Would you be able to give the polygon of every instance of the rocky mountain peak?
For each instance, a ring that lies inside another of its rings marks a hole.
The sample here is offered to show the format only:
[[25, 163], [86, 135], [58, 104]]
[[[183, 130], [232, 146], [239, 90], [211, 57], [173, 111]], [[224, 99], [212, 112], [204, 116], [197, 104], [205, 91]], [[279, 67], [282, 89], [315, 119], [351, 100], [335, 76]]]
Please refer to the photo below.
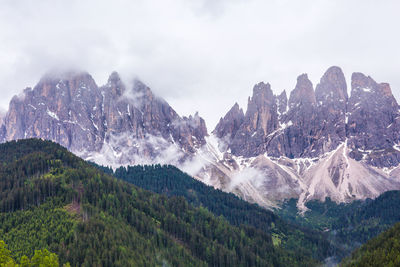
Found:
[[86, 72], [76, 72], [71, 71], [63, 73], [48, 73], [42, 77], [36, 86], [31, 90], [25, 90], [25, 94], [32, 93], [34, 97], [41, 97], [49, 100], [58, 101], [62, 98], [69, 100], [69, 99], [87, 97], [91, 95], [98, 87], [94, 80], [90, 74]]
[[119, 73], [115, 71], [114, 71], [109, 75], [108, 82], [108, 83], [112, 84], [116, 84], [122, 81], [121, 80]]
[[97, 86], [91, 75], [86, 72], [67, 72], [63, 73], [49, 73], [43, 76], [38, 83], [33, 89], [28, 88], [24, 90], [24, 97], [14, 97], [10, 104], [5, 120], [5, 140], [12, 140], [30, 137], [38, 137], [55, 141], [67, 147], [75, 149], [81, 149], [83, 145], [89, 147], [100, 138], [99, 133], [102, 127], [96, 115], [101, 115], [101, 96]]
[[195, 136], [197, 140], [199, 140], [203, 141], [204, 137], [207, 136], [208, 136], [206, 125], [204, 119], [200, 117], [198, 112], [197, 112], [193, 115], [195, 116], [190, 115], [189, 118], [183, 117], [184, 120], [188, 126], [194, 134], [193, 136]]
[[200, 117], [198, 112], [196, 111], [194, 115], [189, 115], [189, 117], [187, 117], [183, 116], [184, 119], [188, 122], [190, 126], [195, 128], [200, 126], [204, 120]]
[[[137, 97], [145, 99], [149, 101], [153, 100], [154, 96], [155, 97], [153, 93], [150, 88], [146, 85], [140, 80], [139, 79], [135, 79], [133, 85], [133, 92]], [[165, 102], [166, 101], [158, 97], [158, 100]]]
[[146, 159], [150, 162], [171, 145], [188, 153], [195, 152], [195, 148], [204, 144], [207, 133], [204, 120], [197, 114], [188, 118], [181, 118], [168, 104], [165, 100], [154, 96], [149, 87], [138, 80], [134, 81], [132, 87], [126, 88], [118, 73], [114, 72], [110, 75], [107, 84], [99, 88], [91, 76], [85, 72], [69, 72], [45, 75], [33, 89], [26, 89], [22, 96], [13, 98], [3, 124], [0, 128], [0, 141], [4, 141], [25, 138], [36, 137], [55, 141], [85, 158], [105, 158], [105, 165], [109, 161], [127, 164]]
[[237, 105], [232, 108], [229, 115], [225, 116], [223, 120], [218, 124], [215, 132], [217, 132], [219, 136], [232, 139], [231, 151], [235, 155], [245, 155], [247, 156], [259, 154], [265, 151], [264, 141], [266, 136], [278, 128], [278, 121], [277, 102], [276, 98], [273, 94], [270, 84], [262, 82], [257, 84], [253, 88], [253, 95], [248, 101], [247, 110], [243, 118], [242, 112]]
[[216, 127], [212, 133], [216, 135], [219, 139], [220, 138], [226, 137], [230, 139], [230, 138], [234, 137], [239, 128], [242, 123], [244, 118], [244, 114], [243, 110], [239, 107], [238, 103], [235, 103], [232, 107], [223, 118], [222, 117]]
[[237, 102], [235, 102], [235, 103], [230, 110], [231, 111], [227, 111], [229, 112], [233, 111], [231, 112], [236, 112], [240, 111], [238, 112], [242, 111], [243, 114], [243, 110], [242, 110]]
[[262, 109], [267, 105], [269, 106], [275, 104], [275, 98], [273, 92], [269, 83], [260, 82], [253, 87], [253, 94], [251, 98], [249, 98], [247, 112], [253, 112], [253, 109], [258, 109], [262, 108]]
[[124, 93], [125, 89], [125, 86], [121, 79], [119, 75], [116, 71], [115, 71], [111, 73], [108, 79], [107, 86], [111, 91], [112, 94], [116, 96], [120, 96]]
[[292, 108], [299, 105], [315, 105], [316, 103], [316, 99], [315, 94], [312, 83], [308, 78], [308, 74], [303, 74], [299, 76], [298, 75], [297, 82], [295, 89], [291, 92], [289, 99], [289, 107]]
[[[372, 78], [361, 73], [353, 73], [352, 78], [352, 88], [351, 95], [349, 99], [347, 109], [350, 114], [347, 127], [348, 131], [349, 143], [353, 149], [351, 156], [357, 159], [364, 158], [372, 165], [389, 167], [396, 165], [400, 162], [400, 152], [394, 148], [399, 141], [400, 121], [399, 106], [391, 91], [389, 84], [385, 83], [378, 84]], [[381, 149], [387, 152], [372, 153], [367, 156], [364, 151], [375, 150]]]
[[237, 102], [235, 102], [235, 103], [227, 113], [224, 118], [225, 120], [225, 118], [234, 117], [232, 118], [239, 116], [244, 116], [243, 108], [242, 110]]
[[321, 79], [319, 84], [317, 86], [315, 92], [316, 98], [318, 102], [335, 101], [340, 101], [344, 103], [348, 100], [347, 88], [345, 77], [342, 71], [339, 67], [331, 66], [325, 73]]
[[273, 93], [271, 89], [271, 87], [269, 83], [260, 82], [253, 87], [253, 98], [260, 98], [258, 97], [265, 98], [270, 98], [270, 100], [273, 96]]
[[256, 130], [261, 128], [264, 134], [269, 132], [276, 128], [277, 122], [277, 108], [275, 98], [272, 91], [269, 83], [266, 84], [262, 82], [255, 85], [253, 89], [253, 95], [248, 103], [247, 111], [244, 119], [250, 123], [250, 129]]
[[369, 76], [367, 76], [362, 73], [358, 72], [354, 72], [351, 77], [351, 81], [352, 93], [353, 95], [353, 91], [359, 90], [362, 89], [368, 92], [373, 89], [377, 86], [377, 83]]
[[378, 99], [385, 99], [386, 102], [394, 106], [397, 106], [397, 102], [394, 97], [391, 89], [389, 83], [381, 83], [379, 84], [370, 77], [365, 75], [357, 72], [352, 74], [352, 88], [351, 97], [353, 101], [357, 100], [358, 101], [364, 99], [374, 98], [372, 102], [378, 101]]

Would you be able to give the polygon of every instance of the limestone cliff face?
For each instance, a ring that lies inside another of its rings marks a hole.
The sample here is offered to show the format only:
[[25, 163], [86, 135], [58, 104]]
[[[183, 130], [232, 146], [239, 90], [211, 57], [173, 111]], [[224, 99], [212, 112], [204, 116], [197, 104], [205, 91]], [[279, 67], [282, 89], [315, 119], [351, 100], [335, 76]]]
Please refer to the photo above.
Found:
[[351, 96], [349, 99], [347, 107], [349, 114], [347, 126], [347, 134], [349, 141], [349, 146], [352, 150], [351, 155], [354, 158], [359, 160], [365, 158], [369, 164], [376, 166], [387, 167], [396, 166], [400, 161], [400, 152], [397, 147], [400, 137], [400, 117], [399, 106], [392, 93], [389, 84], [385, 83], [378, 84], [372, 78], [359, 73], [353, 73], [352, 78], [352, 83]]
[[240, 126], [243, 122], [244, 118], [244, 114], [242, 109], [241, 109], [237, 103], [234, 104], [234, 105], [223, 118], [221, 118], [214, 131], [213, 132], [216, 136], [220, 138], [225, 137], [227, 138], [227, 141], [231, 141], [234, 136], [235, 136], [237, 131], [238, 131]]
[[317, 130], [315, 127], [315, 118], [316, 100], [313, 85], [306, 74], [302, 74], [297, 78], [297, 82], [295, 87], [290, 94], [288, 102], [289, 108], [285, 115], [281, 116], [279, 129], [270, 138], [267, 150], [269, 155], [276, 157], [283, 155], [290, 158], [297, 157], [307, 156], [313, 142], [313, 136]]
[[341, 144], [345, 143], [350, 150], [349, 156], [357, 160], [366, 159], [369, 164], [380, 167], [387, 167], [396, 166], [400, 161], [400, 156], [397, 147], [400, 137], [400, 121], [399, 106], [392, 94], [390, 87], [387, 83], [378, 84], [371, 78], [359, 73], [353, 73], [351, 82], [352, 88], [350, 97], [348, 96], [346, 82], [343, 72], [339, 67], [333, 66], [327, 70], [314, 90], [312, 84], [305, 73], [299, 76], [295, 87], [291, 92], [288, 100], [285, 91], [279, 96], [274, 96], [268, 84], [261, 83], [256, 85], [253, 90], [253, 95], [249, 100], [247, 111], [243, 119], [238, 114], [239, 107], [235, 105], [219, 123], [214, 131], [218, 137], [228, 141], [228, 146], [234, 155], [247, 157], [260, 155], [265, 153], [269, 156], [276, 157], [284, 156], [288, 158], [313, 158], [318, 157], [335, 149]]
[[243, 118], [242, 123], [232, 138], [232, 141], [230, 147], [233, 154], [241, 154], [245, 156], [253, 156], [265, 152], [264, 139], [278, 127], [278, 117], [276, 100], [269, 84], [259, 83], [253, 87], [253, 96], [248, 101], [247, 111]]
[[98, 120], [101, 116], [101, 95], [94, 81], [90, 75], [86, 73], [65, 73], [57, 79], [54, 79], [48, 75], [42, 78], [39, 82], [33, 89], [29, 88], [25, 89], [23, 96], [17, 96], [12, 99], [10, 103], [9, 110], [5, 118], [6, 140], [13, 140], [22, 138], [35, 137], [46, 139], [53, 140], [73, 150], [85, 148], [92, 149], [98, 148], [101, 144], [103, 131], [101, 122]]
[[276, 97], [278, 113], [279, 117], [280, 117], [287, 112], [288, 108], [288, 101], [286, 91], [284, 90], [280, 95]]
[[298, 198], [298, 207], [305, 210], [304, 203], [312, 199], [324, 200], [326, 196], [338, 202], [346, 202], [356, 199], [373, 198], [386, 191], [400, 189], [400, 117], [399, 106], [392, 94], [390, 87], [387, 83], [376, 83], [372, 78], [360, 73], [353, 73], [351, 83], [351, 96], [348, 95], [345, 77], [341, 69], [334, 66], [327, 70], [314, 90], [311, 82], [305, 73], [299, 76], [297, 82], [288, 99], [284, 90], [279, 96], [274, 96], [269, 86], [262, 83], [255, 86], [244, 118], [239, 120], [238, 106], [234, 107], [219, 123], [213, 133], [225, 143], [219, 154], [222, 167], [233, 179], [229, 188], [245, 198], [265, 206], [293, 197]]
[[292, 109], [298, 107], [300, 107], [315, 106], [316, 102], [315, 94], [314, 91], [313, 86], [311, 82], [308, 78], [307, 74], [301, 74], [297, 79], [296, 87], [291, 91], [289, 99], [289, 108]]
[[[194, 117], [182, 118], [170, 107], [166, 101], [153, 95], [152, 90], [136, 79], [131, 89], [126, 87], [116, 72], [111, 74], [106, 85], [98, 87], [92, 77], [87, 73], [72, 73], [56, 74], [49, 74], [43, 77], [33, 89], [27, 88], [22, 96], [17, 96], [12, 99], [2, 127], [0, 131], [3, 141], [34, 137], [52, 140], [61, 144], [72, 151], [86, 153], [100, 151], [112, 140], [118, 140], [118, 145], [125, 147], [131, 147], [130, 153], [140, 153], [150, 158], [156, 157], [157, 153], [153, 146], [154, 138], [160, 138], [165, 141], [164, 145], [174, 143], [185, 152], [194, 153], [195, 149], [204, 144], [207, 132], [204, 120], [197, 113]], [[119, 148], [115, 147], [115, 152], [118, 153]], [[124, 136], [124, 140], [121, 140], [120, 136]]]
[[337, 67], [330, 67], [325, 73], [321, 79], [315, 90], [317, 103], [317, 108], [316, 123], [319, 127], [319, 132], [315, 146], [315, 149], [320, 152], [317, 154], [328, 152], [336, 148], [341, 143], [345, 141], [346, 135], [346, 111], [347, 113], [346, 105], [348, 100], [347, 87], [344, 75], [341, 69]]

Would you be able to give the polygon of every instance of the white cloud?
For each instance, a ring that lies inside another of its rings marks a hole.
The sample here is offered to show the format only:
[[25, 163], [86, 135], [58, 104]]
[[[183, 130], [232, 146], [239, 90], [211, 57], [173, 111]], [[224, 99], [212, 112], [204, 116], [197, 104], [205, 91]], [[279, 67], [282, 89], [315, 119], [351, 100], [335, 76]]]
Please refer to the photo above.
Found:
[[211, 159], [209, 159], [204, 147], [198, 151], [195, 155], [190, 155], [186, 154], [171, 140], [168, 141], [161, 137], [152, 135], [148, 135], [142, 139], [135, 138], [131, 133], [126, 132], [116, 135], [110, 134], [104, 143], [100, 151], [72, 151], [77, 155], [87, 160], [92, 161], [104, 166], [109, 166], [115, 169], [120, 166], [135, 165], [164, 164], [169, 164], [174, 165], [193, 176], [198, 175], [205, 168], [210, 165]]
[[390, 82], [396, 96], [400, 98], [400, 79], [398, 73], [400, 66], [400, 38], [396, 31], [400, 21], [400, 2], [395, 0], [381, 1], [349, 0], [291, 1], [285, 0], [251, 1], [171, 0], [157, 1], [153, 0], [79, 1], [54, 0], [22, 1], [2, 0], [0, 12], [0, 106], [5, 108], [13, 95], [19, 93], [27, 86], [34, 86], [43, 74], [53, 68], [77, 68], [86, 70], [93, 75], [99, 85], [104, 84], [112, 70], [120, 71], [123, 78], [136, 75], [151, 87], [155, 93], [167, 100], [180, 115], [187, 115], [199, 111], [201, 116], [205, 117], [209, 130], [213, 129], [217, 121], [237, 101], [245, 109], [247, 97], [251, 94], [253, 84], [262, 81], [270, 82], [275, 92], [294, 89], [297, 74], [307, 72], [315, 85], [326, 69], [332, 65], [340, 65], [349, 79], [352, 71], [360, 71], [372, 76], [376, 80]]
[[257, 185], [257, 188], [261, 186], [263, 182], [267, 182], [269, 178], [268, 176], [267, 176], [261, 171], [255, 168], [249, 167], [235, 173], [234, 174], [228, 187], [228, 190], [231, 191], [236, 187], [242, 184], [249, 183]]

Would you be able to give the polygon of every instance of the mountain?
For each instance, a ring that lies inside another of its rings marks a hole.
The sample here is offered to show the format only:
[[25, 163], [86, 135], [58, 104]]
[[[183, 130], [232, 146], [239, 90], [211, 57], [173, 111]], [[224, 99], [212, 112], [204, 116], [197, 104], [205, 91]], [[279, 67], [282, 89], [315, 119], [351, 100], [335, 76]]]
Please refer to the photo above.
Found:
[[6, 141], [24, 138], [41, 138], [54, 141], [83, 157], [108, 164], [120, 165], [130, 163], [160, 161], [177, 156], [176, 162], [195, 152], [197, 148], [204, 144], [207, 133], [204, 120], [197, 115], [188, 118], [179, 116], [164, 100], [153, 95], [150, 89], [139, 80], [135, 80], [130, 88], [126, 87], [116, 72], [111, 74], [106, 85], [98, 87], [92, 77], [86, 72], [70, 72], [66, 73], [52, 73], [45, 75], [33, 89], [29, 88], [25, 89], [22, 95], [16, 96], [11, 100], [9, 109], [4, 119], [2, 139]]
[[349, 202], [357, 199], [374, 198], [386, 191], [400, 189], [400, 133], [400, 115], [399, 106], [388, 83], [376, 83], [372, 78], [361, 73], [352, 73], [350, 95], [344, 74], [339, 67], [333, 66], [328, 69], [315, 87], [306, 74], [300, 75], [293, 90], [288, 95], [285, 91], [275, 96], [270, 84], [262, 82], [255, 85], [245, 111], [236, 102], [209, 135], [205, 122], [197, 113], [193, 116], [180, 117], [166, 101], [154, 95], [149, 87], [137, 79], [126, 85], [115, 71], [111, 74], [106, 85], [99, 87], [88, 73], [82, 72], [52, 73], [45, 75], [33, 89], [27, 88], [24, 93], [13, 98], [0, 126], [0, 142], [34, 137], [52, 140], [61, 144], [82, 158], [116, 168], [122, 165], [147, 164], [172, 164], [207, 184], [239, 196], [243, 199], [269, 208], [278, 206], [286, 199], [296, 198], [300, 209], [306, 210], [305, 202], [315, 199], [323, 201], [328, 197], [337, 202]]
[[[239, 113], [240, 107], [236, 104], [218, 124], [212, 133], [219, 141], [220, 164], [235, 172], [254, 173], [249, 178], [235, 183], [235, 190], [256, 202], [259, 197], [264, 200], [279, 201], [283, 199], [298, 198], [298, 206], [306, 211], [304, 203], [312, 199], [324, 200], [328, 197], [337, 202], [347, 202], [357, 199], [374, 198], [387, 190], [400, 189], [400, 178], [398, 169], [400, 157], [399, 143], [400, 131], [399, 126], [400, 114], [399, 107], [387, 83], [376, 83], [372, 78], [359, 73], [352, 73], [351, 93], [348, 97], [345, 76], [340, 68], [334, 66], [327, 70], [314, 90], [313, 86], [306, 73], [299, 76], [295, 87], [287, 100], [285, 91], [280, 95], [274, 95], [269, 84], [259, 83], [253, 87], [253, 96], [249, 99], [246, 114]], [[254, 197], [246, 192], [249, 186], [258, 194]]]

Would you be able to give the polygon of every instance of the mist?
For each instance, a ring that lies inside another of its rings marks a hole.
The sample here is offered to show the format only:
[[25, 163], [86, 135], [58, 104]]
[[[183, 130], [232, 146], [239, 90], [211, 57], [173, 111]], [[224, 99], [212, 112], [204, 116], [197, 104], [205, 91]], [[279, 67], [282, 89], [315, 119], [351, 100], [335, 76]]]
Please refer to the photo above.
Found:
[[0, 94], [0, 106], [5, 110], [13, 95], [20, 93], [26, 87], [35, 85], [42, 75], [53, 69], [77, 69], [87, 71], [93, 75], [98, 85], [105, 84], [110, 73], [115, 70], [123, 77], [138, 77], [153, 90], [155, 94], [165, 99], [182, 116], [196, 113], [205, 118], [209, 130], [213, 129], [219, 118], [225, 114], [236, 101], [245, 109], [247, 98], [251, 93], [253, 85], [261, 81], [270, 82], [275, 93], [294, 88], [297, 75], [307, 72], [315, 87], [326, 68], [335, 65], [342, 67], [348, 82], [352, 72], [358, 71], [372, 76], [377, 82], [389, 82], [396, 97], [400, 99], [400, 37], [396, 32], [399, 21], [400, 1], [389, 0], [376, 5], [374, 1], [330, 1], [326, 0], [318, 1], [255, 0], [247, 1], [174, 0], [156, 1], [152, 0], [80, 1], [24, 0], [18, 1], [4, 0], [0, 12]]

